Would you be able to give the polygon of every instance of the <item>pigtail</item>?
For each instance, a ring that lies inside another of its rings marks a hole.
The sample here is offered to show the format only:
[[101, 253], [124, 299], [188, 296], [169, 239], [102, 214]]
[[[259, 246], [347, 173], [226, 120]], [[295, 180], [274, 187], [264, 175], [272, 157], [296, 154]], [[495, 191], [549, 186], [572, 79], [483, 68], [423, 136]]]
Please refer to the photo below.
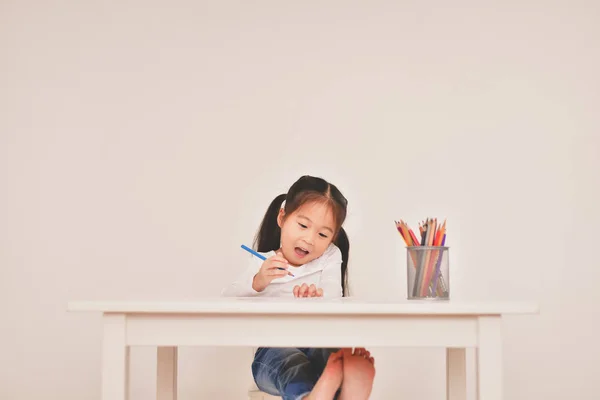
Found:
[[342, 292], [343, 296], [348, 296], [348, 287], [347, 270], [349, 255], [349, 240], [347, 235], [344, 229], [341, 227], [334, 243], [340, 250], [342, 255], [341, 276], [342, 288]]
[[281, 194], [274, 199], [269, 206], [264, 216], [254, 240], [254, 249], [259, 252], [267, 252], [279, 249], [280, 246], [281, 230], [277, 222], [278, 214], [282, 204], [286, 197], [286, 194]]

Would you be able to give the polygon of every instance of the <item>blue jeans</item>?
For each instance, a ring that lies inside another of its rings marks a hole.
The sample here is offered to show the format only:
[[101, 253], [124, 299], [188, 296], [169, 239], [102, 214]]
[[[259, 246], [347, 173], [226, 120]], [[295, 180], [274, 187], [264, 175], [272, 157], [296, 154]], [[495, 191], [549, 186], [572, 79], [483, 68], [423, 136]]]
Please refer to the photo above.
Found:
[[[252, 373], [257, 386], [260, 390], [271, 395], [280, 396], [285, 400], [299, 400], [310, 393], [324, 370], [331, 353], [335, 353], [339, 349], [325, 348], [261, 348], [257, 348], [252, 365]], [[335, 399], [339, 396], [339, 389]]]

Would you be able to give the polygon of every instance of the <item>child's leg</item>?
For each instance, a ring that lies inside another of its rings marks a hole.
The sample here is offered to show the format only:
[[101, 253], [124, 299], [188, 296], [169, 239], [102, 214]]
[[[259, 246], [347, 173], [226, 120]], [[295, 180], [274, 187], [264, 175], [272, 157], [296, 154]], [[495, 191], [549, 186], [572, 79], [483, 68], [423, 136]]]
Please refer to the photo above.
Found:
[[296, 400], [301, 399], [310, 393], [318, 379], [307, 355], [299, 349], [295, 348], [259, 348], [256, 353], [252, 366], [252, 370], [255, 381], [259, 389], [269, 394], [282, 396], [283, 400]]
[[366, 349], [362, 348], [355, 348], [354, 351], [351, 349], [343, 349], [343, 380], [340, 398], [342, 400], [365, 400], [369, 399], [372, 390], [375, 374], [374, 359]]
[[304, 352], [307, 356], [311, 363], [311, 365], [317, 377], [321, 375], [326, 365], [330, 355], [337, 352], [340, 349], [334, 348], [301, 348], [300, 350]]
[[[329, 358], [331, 354], [335, 353], [341, 349], [333, 348], [300, 348], [300, 350], [306, 354], [311, 364], [311, 367], [318, 378], [321, 376], [327, 364]], [[341, 389], [335, 393], [334, 399], [338, 399]]]

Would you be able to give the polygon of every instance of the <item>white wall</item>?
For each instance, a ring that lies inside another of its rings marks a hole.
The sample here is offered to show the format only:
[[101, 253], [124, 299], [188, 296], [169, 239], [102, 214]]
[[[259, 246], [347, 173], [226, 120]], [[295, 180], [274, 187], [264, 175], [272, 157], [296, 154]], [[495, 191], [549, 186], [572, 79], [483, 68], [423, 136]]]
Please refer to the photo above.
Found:
[[[506, 399], [597, 399], [600, 347], [592, 326], [599, 318], [598, 204], [600, 71], [598, 4], [593, 2], [524, 2], [484, 6], [475, 1], [422, 3], [405, 1], [233, 2], [152, 1], [98, 2], [28, 0], [0, 2], [0, 291], [2, 356], [0, 366], [0, 398], [14, 400], [40, 398], [100, 399], [100, 318], [96, 315], [65, 313], [67, 301], [78, 299], [190, 299], [215, 295], [241, 269], [241, 243], [250, 243], [268, 202], [302, 174], [317, 174], [337, 184], [351, 202], [347, 224], [352, 243], [350, 275], [354, 295], [404, 294], [404, 250], [392, 220], [402, 218], [414, 225], [427, 216], [448, 217], [454, 298], [525, 300], [540, 301], [540, 317], [513, 317], [505, 321]], [[182, 349], [180, 399], [242, 399], [249, 378], [248, 349]], [[444, 369], [441, 350], [374, 349], [379, 369], [373, 399], [442, 399]], [[154, 388], [153, 349], [136, 347], [132, 352], [132, 399], [151, 398]]]

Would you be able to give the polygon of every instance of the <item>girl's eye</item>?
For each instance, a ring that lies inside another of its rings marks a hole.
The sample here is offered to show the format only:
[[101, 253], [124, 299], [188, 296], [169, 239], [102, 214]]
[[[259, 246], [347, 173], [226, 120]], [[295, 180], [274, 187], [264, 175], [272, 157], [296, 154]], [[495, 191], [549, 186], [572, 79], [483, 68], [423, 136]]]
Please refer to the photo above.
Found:
[[320, 233], [320, 236], [324, 238], [327, 238], [328, 236], [326, 234]]
[[303, 228], [307, 228], [307, 226], [301, 223], [298, 224]]

